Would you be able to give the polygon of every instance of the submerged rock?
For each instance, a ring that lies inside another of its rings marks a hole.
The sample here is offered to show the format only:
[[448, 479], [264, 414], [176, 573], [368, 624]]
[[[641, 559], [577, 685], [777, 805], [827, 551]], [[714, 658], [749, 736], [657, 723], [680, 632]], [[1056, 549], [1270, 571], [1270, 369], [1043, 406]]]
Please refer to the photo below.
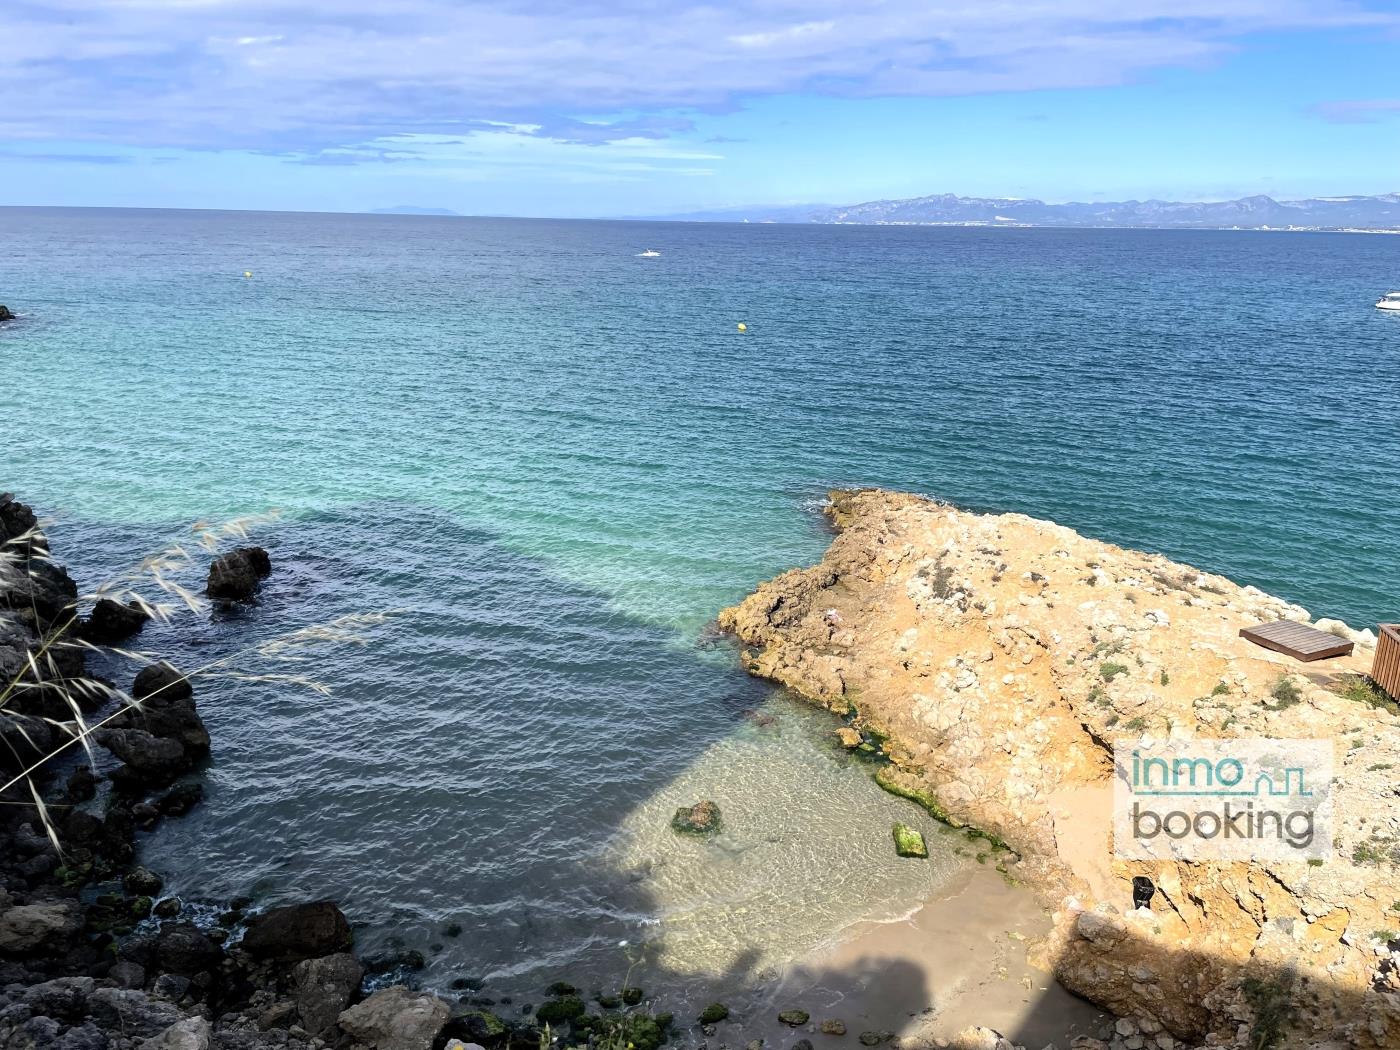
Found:
[[925, 841], [921, 832], [903, 823], [896, 823], [893, 827], [893, 836], [897, 853], [900, 857], [917, 858], [928, 858], [928, 853]]
[[0, 322], [14, 320], [15, 316], [11, 310], [6, 305], [0, 305]]
[[720, 1003], [713, 1003], [705, 1008], [700, 1014], [698, 1019], [701, 1024], [710, 1025], [726, 1020], [730, 1014], [728, 1007]]
[[836, 1036], [842, 1036], [846, 1034], [847, 1028], [844, 1022], [838, 1019], [829, 1019], [821, 1022], [820, 1027], [820, 1031], [824, 1034]]
[[790, 1009], [782, 1011], [778, 1015], [778, 1020], [782, 1023], [791, 1027], [799, 1027], [807, 1023], [810, 1016], [807, 1012], [800, 1009]]
[[210, 566], [206, 586], [208, 597], [223, 601], [246, 601], [252, 597], [262, 579], [271, 573], [270, 559], [266, 550], [260, 547], [240, 547], [216, 559]]
[[671, 826], [676, 832], [684, 834], [707, 835], [718, 831], [721, 826], [721, 814], [718, 805], [712, 801], [704, 800], [689, 807], [682, 807], [677, 810], [671, 821]]

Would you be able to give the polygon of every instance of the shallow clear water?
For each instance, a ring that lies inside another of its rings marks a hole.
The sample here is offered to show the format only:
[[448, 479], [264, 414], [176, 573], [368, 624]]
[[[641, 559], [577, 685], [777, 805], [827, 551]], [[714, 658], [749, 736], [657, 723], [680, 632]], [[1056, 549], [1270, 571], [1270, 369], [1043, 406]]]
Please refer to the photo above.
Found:
[[[861, 918], [898, 915], [950, 876], [956, 862], [942, 846], [933, 865], [891, 862], [889, 821], [918, 816], [829, 749], [826, 716], [794, 706], [738, 672], [731, 648], [705, 638], [705, 623], [762, 578], [819, 556], [828, 537], [813, 509], [830, 485], [877, 484], [922, 491], [976, 508], [1027, 511], [1116, 542], [1165, 552], [1364, 626], [1400, 610], [1400, 320], [1370, 305], [1400, 279], [1400, 237], [1234, 233], [752, 226], [0, 209], [0, 296], [22, 319], [0, 330], [0, 416], [8, 423], [0, 481], [57, 518], [56, 542], [86, 583], [154, 548], [192, 520], [282, 507], [284, 519], [261, 534], [278, 568], [256, 609], [150, 632], [144, 643], [193, 666], [304, 625], [355, 612], [398, 610], [358, 647], [329, 648], [305, 669], [334, 689], [329, 698], [269, 682], [206, 682], [200, 703], [216, 740], [205, 806], [150, 838], [145, 856], [180, 888], [274, 899], [324, 894], [345, 901], [367, 944], [443, 945], [425, 980], [487, 978], [489, 989], [534, 988], [556, 970], [619, 971], [641, 950], [658, 981], [766, 968]], [[733, 821], [709, 849], [673, 839], [664, 823], [678, 803], [713, 794]], [[759, 706], [779, 714], [778, 729], [757, 729], [742, 712]]]

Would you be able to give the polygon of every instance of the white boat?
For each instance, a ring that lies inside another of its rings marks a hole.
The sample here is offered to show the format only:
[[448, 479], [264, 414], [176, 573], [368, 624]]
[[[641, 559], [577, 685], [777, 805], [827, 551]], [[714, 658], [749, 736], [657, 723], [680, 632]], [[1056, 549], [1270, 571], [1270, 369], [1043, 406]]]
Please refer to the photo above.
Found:
[[648, 249], [640, 253], [638, 257], [643, 257], [647, 258], [660, 257], [662, 253], [652, 249]]
[[1375, 305], [1378, 309], [1394, 311], [1400, 311], [1400, 291], [1386, 293]]

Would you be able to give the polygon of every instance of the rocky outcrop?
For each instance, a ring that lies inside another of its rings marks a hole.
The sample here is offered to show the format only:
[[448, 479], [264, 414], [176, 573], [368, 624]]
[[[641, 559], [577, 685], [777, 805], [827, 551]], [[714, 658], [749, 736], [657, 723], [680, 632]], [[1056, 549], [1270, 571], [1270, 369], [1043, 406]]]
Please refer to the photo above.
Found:
[[[850, 728], [885, 743], [881, 783], [953, 823], [973, 826], [1020, 852], [1019, 876], [1038, 886], [1057, 907], [1055, 938], [1043, 950], [1063, 985], [1119, 1014], [1138, 1018], [1168, 1039], [1233, 1041], [1241, 1024], [1267, 1022], [1269, 989], [1293, 988], [1287, 1036], [1297, 1045], [1400, 1046], [1400, 941], [1386, 941], [1400, 898], [1400, 836], [1390, 769], [1400, 768], [1400, 721], [1360, 701], [1355, 686], [1370, 661], [1367, 633], [1348, 632], [1359, 643], [1353, 656], [1305, 666], [1240, 639], [1239, 628], [1281, 618], [1308, 621], [1305, 609], [1157, 555], [1125, 550], [1022, 515], [977, 515], [906, 494], [833, 492], [828, 513], [840, 531], [819, 565], [779, 575], [719, 620], [745, 643], [746, 667], [846, 716]], [[1109, 849], [1113, 741], [1174, 734], [1334, 739], [1336, 855], [1324, 864], [1120, 861]], [[1150, 906], [1134, 908], [1134, 878], [1151, 879]]]
[[352, 954], [343, 952], [323, 957], [304, 960], [295, 966], [292, 973], [297, 1011], [303, 1026], [310, 1033], [317, 1034], [334, 1025], [339, 1017], [349, 1006], [358, 992], [365, 970]]
[[252, 598], [261, 580], [271, 573], [270, 559], [266, 550], [259, 547], [241, 547], [217, 558], [210, 566], [206, 588], [208, 596], [219, 601], [230, 602], [246, 601]]
[[87, 641], [100, 645], [113, 645], [125, 641], [138, 632], [149, 619], [149, 615], [135, 602], [120, 603], [107, 598], [97, 600], [89, 615], [80, 625], [80, 633]]
[[287, 960], [311, 959], [349, 951], [353, 942], [353, 934], [347, 920], [336, 904], [329, 900], [275, 908], [255, 917], [250, 923], [242, 942], [243, 949], [256, 958]]
[[96, 732], [96, 739], [125, 764], [116, 776], [129, 784], [150, 787], [166, 786], [193, 767], [209, 753], [210, 736], [196, 709], [193, 689], [188, 679], [168, 663], [159, 663], [144, 668], [136, 677], [131, 692], [138, 705], [110, 720], [105, 728]]
[[0, 322], [10, 321], [15, 319], [15, 315], [13, 313], [7, 306], [0, 304]]
[[340, 1015], [339, 1024], [355, 1041], [373, 1050], [431, 1050], [434, 1041], [447, 1023], [450, 1013], [449, 1005], [432, 994], [414, 992], [400, 986], [378, 990], [363, 1002], [346, 1010]]

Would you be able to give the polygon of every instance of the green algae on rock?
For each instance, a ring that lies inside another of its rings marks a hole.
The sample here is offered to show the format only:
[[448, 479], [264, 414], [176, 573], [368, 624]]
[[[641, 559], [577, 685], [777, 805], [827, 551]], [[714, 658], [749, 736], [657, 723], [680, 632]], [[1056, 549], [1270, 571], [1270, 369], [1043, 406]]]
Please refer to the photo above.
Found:
[[927, 859], [928, 855], [927, 847], [921, 832], [902, 823], [896, 823], [892, 830], [897, 853], [901, 857]]
[[723, 824], [719, 806], [712, 801], [703, 800], [691, 806], [678, 808], [671, 822], [671, 826], [678, 834], [707, 835], [718, 832]]

